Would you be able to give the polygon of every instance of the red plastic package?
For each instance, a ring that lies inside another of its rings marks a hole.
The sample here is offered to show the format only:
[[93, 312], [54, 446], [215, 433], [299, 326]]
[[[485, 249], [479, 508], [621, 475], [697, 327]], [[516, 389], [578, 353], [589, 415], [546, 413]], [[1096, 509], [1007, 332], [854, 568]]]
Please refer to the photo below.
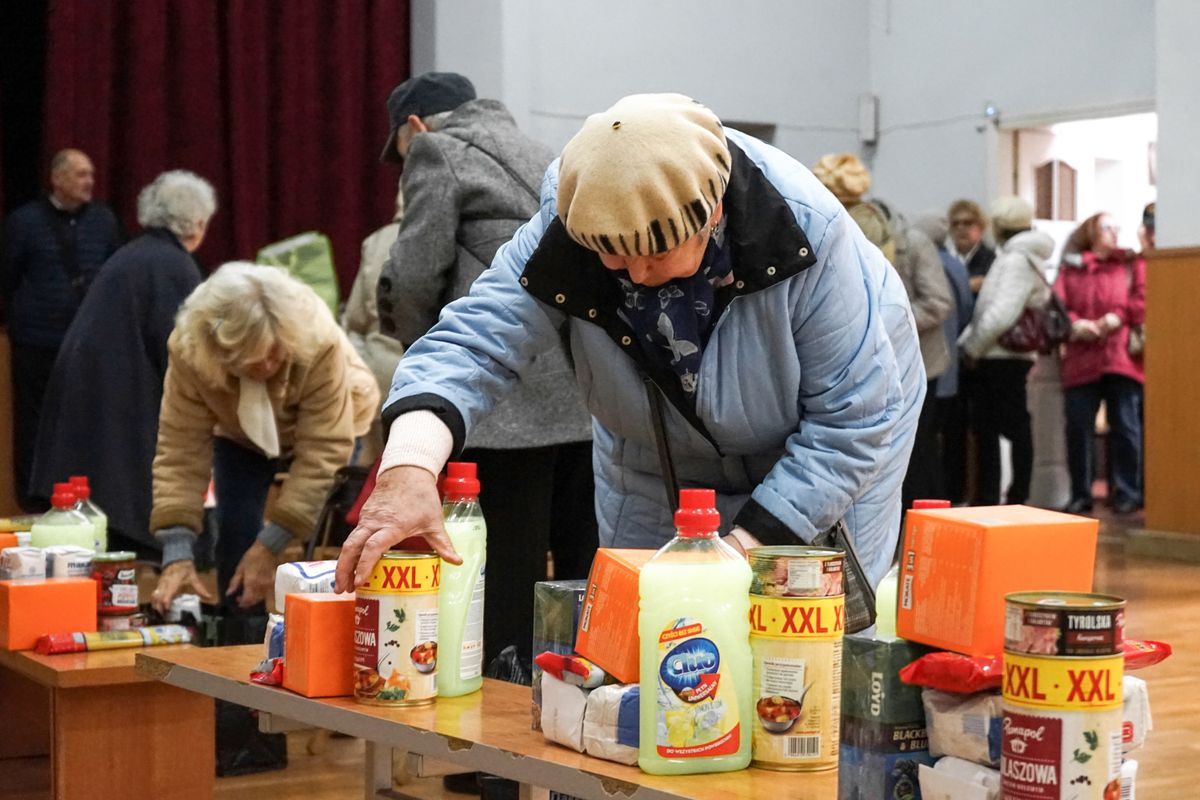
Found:
[[958, 693], [969, 693], [1000, 688], [1002, 683], [1002, 660], [1000, 656], [968, 656], [951, 652], [933, 652], [919, 658], [900, 670], [899, 675], [902, 681], [908, 684]]
[[1125, 661], [1125, 670], [1130, 671], [1154, 665], [1164, 660], [1172, 654], [1172, 647], [1168, 643], [1150, 640], [1134, 640], [1126, 639], [1121, 646]]
[[[902, 681], [908, 684], [958, 693], [968, 693], [1001, 688], [1003, 676], [1001, 656], [968, 656], [951, 652], [934, 652], [917, 659], [901, 669], [899, 674]], [[1122, 646], [1126, 671], [1132, 671], [1158, 663], [1172, 654], [1172, 647], [1164, 642], [1126, 639]]]
[[269, 658], [260, 662], [250, 674], [250, 682], [258, 684], [276, 686], [283, 685], [284, 658]]

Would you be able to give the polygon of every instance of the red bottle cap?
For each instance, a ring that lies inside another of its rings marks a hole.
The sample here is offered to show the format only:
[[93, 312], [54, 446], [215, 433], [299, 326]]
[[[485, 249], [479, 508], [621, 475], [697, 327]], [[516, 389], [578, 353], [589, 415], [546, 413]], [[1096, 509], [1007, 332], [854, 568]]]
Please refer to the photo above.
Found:
[[716, 535], [720, 525], [720, 515], [715, 506], [715, 491], [711, 489], [684, 489], [680, 491], [679, 507], [674, 516], [674, 522], [680, 536], [687, 538], [708, 538]]
[[90, 496], [90, 486], [87, 476], [70, 476], [69, 483], [73, 488], [78, 500], [87, 500]]
[[463, 462], [448, 462], [446, 476], [442, 483], [442, 489], [445, 499], [451, 501], [458, 500], [477, 499], [480, 491], [480, 484], [477, 478], [477, 468], [475, 463]]
[[949, 508], [953, 505], [949, 500], [935, 499], [916, 499], [912, 501], [912, 510], [930, 509]]
[[52, 507], [59, 509], [64, 509], [71, 508], [76, 503], [77, 499], [75, 488], [69, 483], [54, 483], [54, 492], [51, 499]]

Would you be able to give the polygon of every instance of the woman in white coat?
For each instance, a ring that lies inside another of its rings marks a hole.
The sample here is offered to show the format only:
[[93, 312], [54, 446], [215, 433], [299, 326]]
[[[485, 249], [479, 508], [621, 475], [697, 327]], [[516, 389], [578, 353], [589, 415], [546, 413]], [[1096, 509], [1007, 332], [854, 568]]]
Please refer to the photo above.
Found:
[[1012, 444], [1012, 481], [1004, 501], [1012, 505], [1027, 502], [1033, 461], [1031, 421], [1027, 407], [1026, 378], [1037, 356], [1032, 352], [1015, 352], [1000, 346], [999, 339], [1018, 321], [1027, 307], [1044, 304], [1051, 293], [1044, 274], [1055, 243], [1048, 235], [1031, 230], [1032, 210], [1027, 202], [1016, 196], [999, 198], [992, 206], [992, 224], [999, 251], [978, 296], [971, 322], [959, 338], [964, 366], [973, 371], [970, 412], [978, 438], [978, 484], [975, 501], [979, 505], [994, 505], [1000, 502], [1000, 465], [999, 436], [1007, 438]]

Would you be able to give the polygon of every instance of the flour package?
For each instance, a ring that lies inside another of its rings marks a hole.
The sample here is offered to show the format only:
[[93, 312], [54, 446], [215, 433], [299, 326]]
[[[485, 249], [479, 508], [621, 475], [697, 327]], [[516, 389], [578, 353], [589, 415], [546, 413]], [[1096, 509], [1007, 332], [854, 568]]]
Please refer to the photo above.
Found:
[[924, 800], [999, 800], [1001, 793], [1001, 778], [999, 770], [973, 763], [954, 757], [946, 757], [937, 761], [933, 767], [923, 764], [919, 766], [920, 797]]
[[275, 581], [275, 608], [277, 612], [284, 613], [286, 595], [290, 593], [333, 593], [337, 560], [285, 563], [277, 567]]
[[1125, 753], [1143, 745], [1147, 734], [1152, 728], [1152, 723], [1146, 682], [1142, 679], [1126, 674], [1123, 679], [1123, 729], [1122, 748]]
[[544, 737], [579, 752], [584, 752], [583, 733], [585, 712], [587, 704], [587, 690], [565, 683], [547, 672], [541, 675], [542, 692], [541, 717], [541, 726]]
[[0, 579], [6, 580], [23, 579], [46, 579], [46, 557], [43, 549], [35, 547], [18, 547], [7, 547], [0, 551]]
[[1002, 720], [1000, 692], [980, 692], [966, 695], [925, 688], [922, 693], [930, 753], [933, 757], [954, 756], [977, 764], [999, 767]]
[[592, 756], [629, 765], [637, 764], [640, 729], [639, 714], [639, 686], [635, 684], [602, 686], [591, 691], [587, 699], [583, 728], [583, 743], [586, 752]]

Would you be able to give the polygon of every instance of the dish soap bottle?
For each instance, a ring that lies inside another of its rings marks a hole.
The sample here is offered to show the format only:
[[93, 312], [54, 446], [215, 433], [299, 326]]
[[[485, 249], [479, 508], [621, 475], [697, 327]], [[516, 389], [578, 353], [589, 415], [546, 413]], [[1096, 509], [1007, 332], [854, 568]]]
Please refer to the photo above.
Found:
[[34, 521], [31, 527], [30, 546], [43, 548], [55, 545], [72, 545], [91, 550], [94, 546], [95, 538], [95, 528], [91, 520], [75, 509], [76, 496], [70, 483], [56, 483], [51, 501], [53, 507]]
[[752, 658], [749, 642], [749, 592], [752, 574], [746, 559], [717, 537], [720, 519], [713, 489], [681, 490], [679, 509], [674, 516], [677, 534], [642, 567], [639, 578], [640, 692], [640, 725], [639, 768], [650, 774], [680, 774], [729, 771], [747, 768], [751, 755], [753, 705], [751, 701]]
[[442, 561], [439, 597], [439, 645], [437, 683], [438, 697], [454, 697], [477, 691], [482, 687], [484, 600], [486, 565], [486, 525], [478, 500], [480, 488], [475, 463], [452, 462], [447, 464], [447, 475], [442, 483], [444, 526], [452, 544], [464, 562], [459, 566]]
[[[898, 556], [875, 590], [876, 608], [875, 638], [880, 641], [893, 641], [898, 638], [896, 631], [897, 608], [899, 587], [898, 582], [900, 567], [900, 559]], [[950, 501], [946, 500], [919, 499], [913, 501], [912, 506], [914, 510], [952, 507]], [[902, 530], [897, 550], [900, 555], [903, 551], [904, 533]]]
[[71, 476], [69, 481], [75, 492], [77, 500], [76, 508], [93, 523], [95, 530], [95, 543], [93, 548], [96, 553], [107, 552], [107, 516], [90, 498], [90, 486], [87, 476]]

